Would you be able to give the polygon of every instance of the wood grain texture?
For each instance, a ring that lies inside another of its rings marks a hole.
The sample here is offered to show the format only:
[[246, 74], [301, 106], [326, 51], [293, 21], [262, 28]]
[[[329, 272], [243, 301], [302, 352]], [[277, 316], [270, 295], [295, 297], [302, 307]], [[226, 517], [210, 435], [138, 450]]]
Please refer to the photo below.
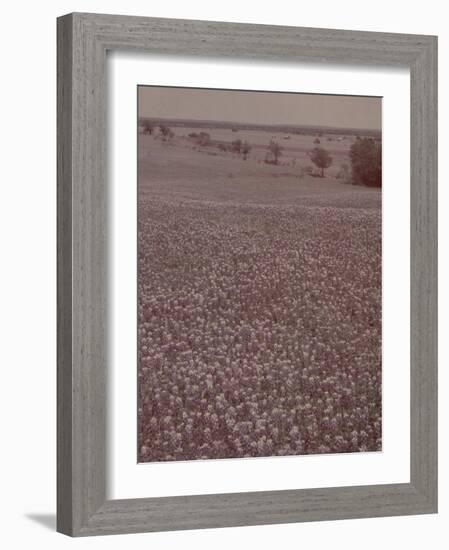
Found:
[[[430, 36], [239, 24], [87, 14], [71, 14], [58, 19], [58, 511], [58, 531], [74, 536], [263, 524], [428, 513], [437, 511], [437, 95], [437, 38]], [[372, 64], [409, 67], [411, 74], [411, 481], [405, 484], [173, 497], [106, 501], [106, 432], [107, 332], [108, 320], [107, 299], [108, 193], [106, 167], [106, 51], [114, 49], [184, 56], [246, 58], [283, 62], [302, 61], [345, 64]]]
[[58, 102], [57, 131], [58, 137], [57, 176], [58, 180], [57, 191], [57, 316], [58, 320], [57, 343], [57, 496], [58, 504], [57, 529], [62, 532], [70, 533], [72, 529], [72, 504], [73, 500], [72, 483], [72, 435], [71, 431], [72, 421], [72, 326], [71, 322], [72, 308], [72, 292], [71, 223], [72, 217], [71, 176], [72, 156], [71, 152], [72, 102], [71, 96], [73, 83], [71, 50], [72, 44], [72, 32], [71, 17], [58, 20], [57, 67], [57, 92]]
[[437, 42], [433, 41], [421, 53], [411, 67], [411, 336], [411, 481], [415, 488], [427, 496], [436, 509], [437, 505], [437, 303]]

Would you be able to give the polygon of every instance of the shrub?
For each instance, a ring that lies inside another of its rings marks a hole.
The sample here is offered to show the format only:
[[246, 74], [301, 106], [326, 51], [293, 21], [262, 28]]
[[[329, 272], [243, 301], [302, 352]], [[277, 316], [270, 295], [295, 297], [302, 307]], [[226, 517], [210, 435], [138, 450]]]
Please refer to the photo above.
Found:
[[309, 175], [310, 177], [313, 173], [313, 167], [310, 165], [306, 165], [308, 166], [303, 166], [301, 167], [300, 176]]
[[209, 146], [211, 142], [210, 134], [206, 132], [202, 131], [198, 134], [197, 139], [197, 141], [198, 145], [203, 146]]
[[351, 171], [349, 166], [347, 163], [343, 163], [340, 165], [340, 169], [336, 176], [337, 179], [342, 179], [344, 183], [351, 183], [352, 181]]

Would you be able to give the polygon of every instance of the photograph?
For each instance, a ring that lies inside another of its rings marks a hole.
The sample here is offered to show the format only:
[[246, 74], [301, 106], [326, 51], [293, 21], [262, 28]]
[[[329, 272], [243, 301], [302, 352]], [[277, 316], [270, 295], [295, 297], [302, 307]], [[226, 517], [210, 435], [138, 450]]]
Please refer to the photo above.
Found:
[[382, 452], [382, 97], [293, 92], [194, 88], [138, 85], [137, 90], [137, 212], [138, 224], [137, 247], [137, 463], [345, 453]]

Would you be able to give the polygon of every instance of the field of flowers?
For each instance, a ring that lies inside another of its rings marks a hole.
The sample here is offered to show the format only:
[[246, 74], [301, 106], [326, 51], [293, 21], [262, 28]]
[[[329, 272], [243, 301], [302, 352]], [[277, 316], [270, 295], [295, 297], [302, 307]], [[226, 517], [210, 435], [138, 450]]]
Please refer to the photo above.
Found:
[[210, 200], [167, 200], [149, 197], [139, 202], [138, 256], [139, 442], [139, 462], [381, 450], [381, 209], [366, 205], [363, 193], [346, 208], [324, 202], [306, 205], [235, 204]]

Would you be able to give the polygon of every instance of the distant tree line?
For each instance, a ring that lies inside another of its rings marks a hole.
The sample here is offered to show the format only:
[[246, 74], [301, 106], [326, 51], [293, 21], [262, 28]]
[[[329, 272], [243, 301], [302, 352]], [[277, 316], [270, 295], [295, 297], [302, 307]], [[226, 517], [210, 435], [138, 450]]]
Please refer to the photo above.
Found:
[[158, 126], [156, 126], [147, 121], [143, 123], [142, 132], [145, 135], [155, 135], [156, 128], [159, 128], [159, 135], [165, 140], [172, 139], [175, 135], [172, 129], [167, 126], [162, 124]]
[[242, 156], [243, 160], [246, 160], [252, 148], [251, 144], [248, 141], [239, 139], [234, 140], [230, 143], [220, 142], [212, 142], [211, 138], [209, 133], [203, 131], [198, 133], [194, 132], [188, 134], [188, 137], [194, 139], [199, 146], [205, 147], [215, 145], [220, 151], [225, 152], [232, 152]]

